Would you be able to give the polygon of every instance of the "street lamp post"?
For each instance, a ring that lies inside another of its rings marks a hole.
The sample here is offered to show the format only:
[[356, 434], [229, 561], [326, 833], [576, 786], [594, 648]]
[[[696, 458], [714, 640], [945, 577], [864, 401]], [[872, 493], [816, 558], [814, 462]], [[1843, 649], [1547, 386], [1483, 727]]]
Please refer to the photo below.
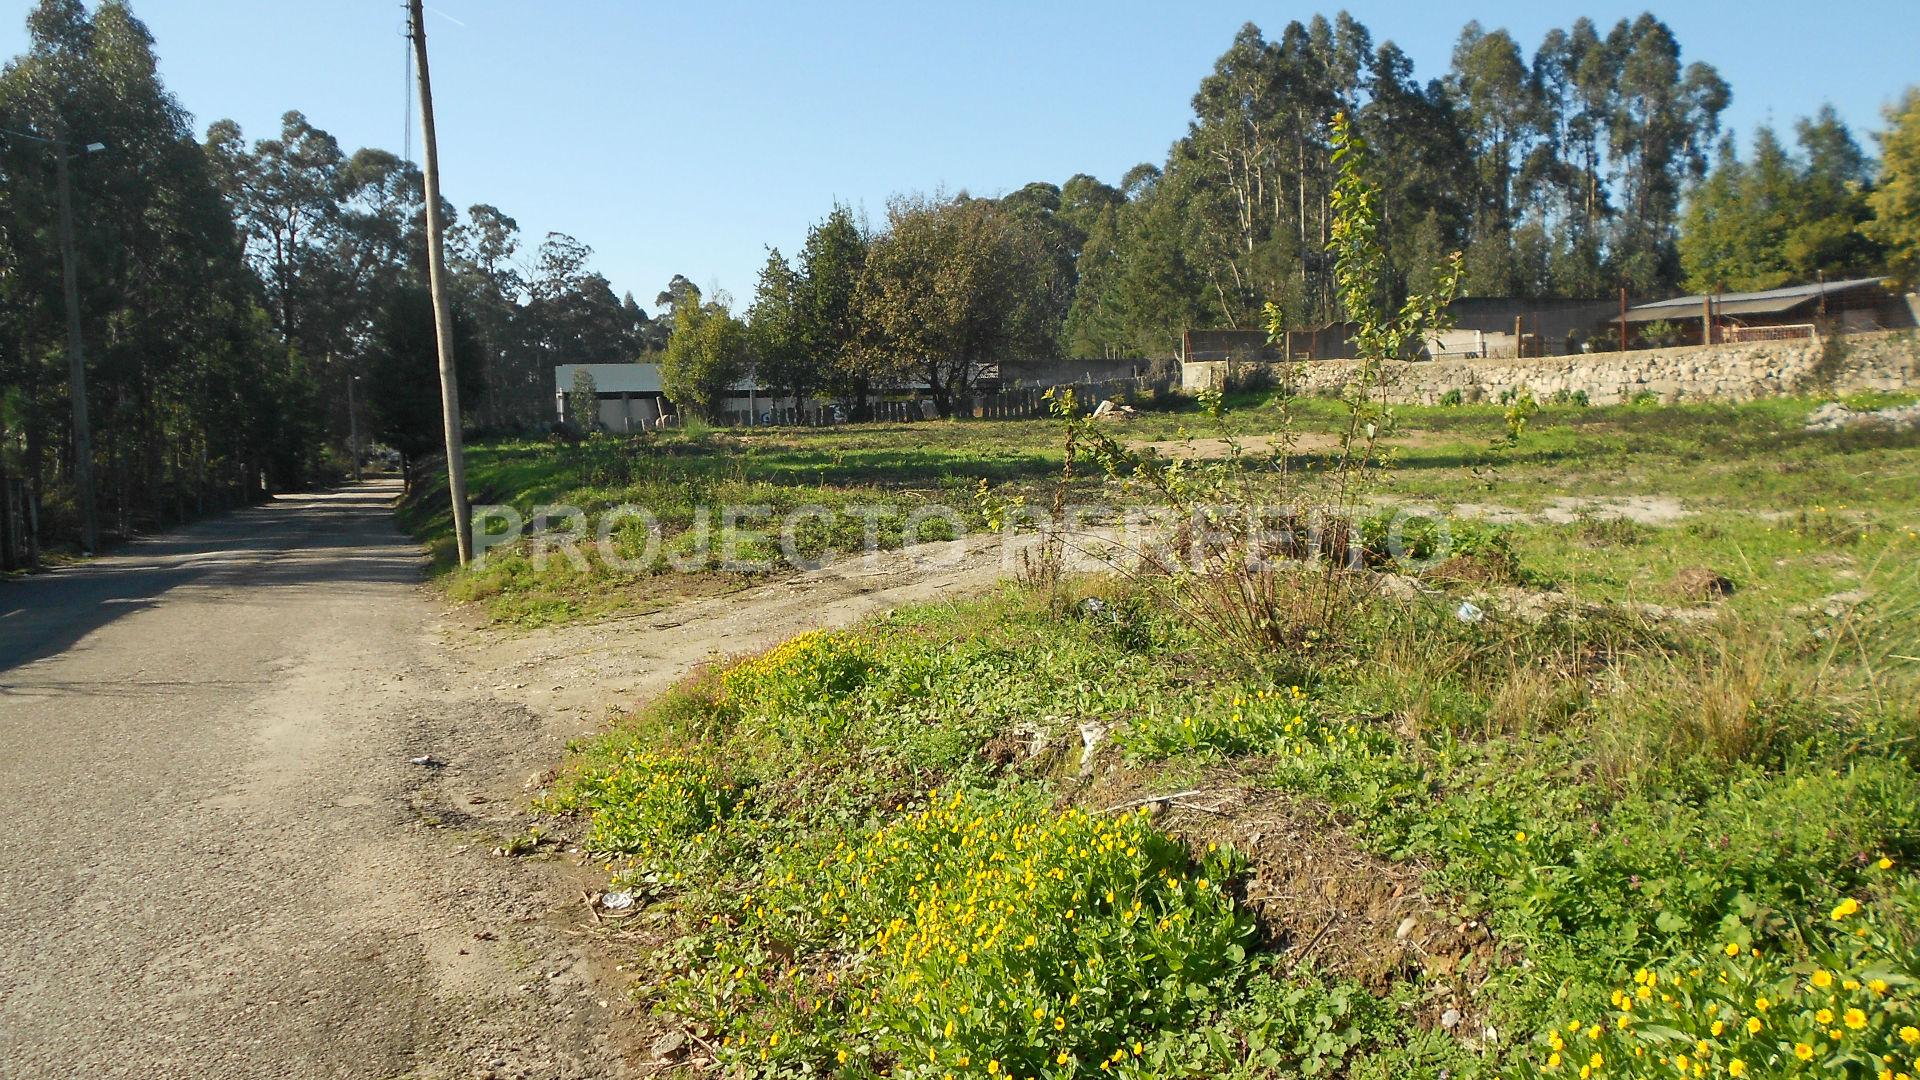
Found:
[[358, 439], [357, 422], [357, 413], [355, 401], [354, 387], [361, 377], [357, 375], [350, 375], [347, 383], [349, 416], [349, 451], [352, 464], [352, 476], [355, 483], [361, 482], [361, 459]]
[[[69, 167], [71, 159], [81, 155], [69, 153], [64, 125], [53, 138], [10, 130], [6, 133], [51, 146], [55, 155], [64, 301], [67, 321], [70, 394], [73, 422], [73, 472], [76, 497], [81, 516], [82, 548], [89, 555], [97, 549], [98, 533], [92, 471], [92, 452], [87, 400], [84, 348], [77, 282], [77, 264]], [[90, 154], [106, 150], [104, 142], [90, 142], [80, 152]]]

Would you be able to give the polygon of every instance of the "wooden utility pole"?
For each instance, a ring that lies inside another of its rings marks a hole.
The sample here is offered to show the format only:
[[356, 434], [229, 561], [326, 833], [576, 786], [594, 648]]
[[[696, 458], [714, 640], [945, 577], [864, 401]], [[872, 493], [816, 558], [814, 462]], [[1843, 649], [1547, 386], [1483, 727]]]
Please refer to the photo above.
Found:
[[90, 554], [96, 550], [98, 539], [81, 315], [79, 307], [73, 213], [70, 187], [68, 142], [63, 128], [51, 142], [56, 164], [64, 300], [66, 309], [72, 426], [73, 478], [76, 502], [80, 511], [83, 550]]
[[445, 273], [443, 223], [441, 216], [437, 153], [422, 0], [409, 0], [410, 27], [419, 82], [423, 147], [423, 168], [430, 285], [435, 318], [449, 489], [460, 565], [466, 566], [472, 559], [471, 512], [466, 497], [458, 384], [453, 346], [450, 304], [444, 286]]

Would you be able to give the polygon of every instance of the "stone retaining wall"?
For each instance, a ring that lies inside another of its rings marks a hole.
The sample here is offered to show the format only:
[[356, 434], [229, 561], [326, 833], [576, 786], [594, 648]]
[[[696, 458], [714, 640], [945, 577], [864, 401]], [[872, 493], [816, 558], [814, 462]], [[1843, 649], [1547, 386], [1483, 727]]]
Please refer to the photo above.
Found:
[[[1456, 389], [1464, 401], [1497, 400], [1505, 391], [1527, 389], [1538, 399], [1583, 391], [1594, 405], [1620, 403], [1650, 392], [1663, 401], [1716, 399], [1737, 401], [1789, 393], [1889, 391], [1920, 389], [1920, 337], [1910, 330], [1838, 336], [1818, 341], [1768, 341], [1525, 359], [1391, 362], [1384, 376], [1381, 397], [1394, 403], [1435, 404]], [[1338, 393], [1359, 369], [1357, 361], [1325, 360], [1292, 364], [1292, 380], [1302, 393]], [[1228, 375], [1228, 361], [1183, 364], [1182, 388], [1191, 392], [1221, 383]], [[1235, 362], [1236, 374], [1259, 365]]]

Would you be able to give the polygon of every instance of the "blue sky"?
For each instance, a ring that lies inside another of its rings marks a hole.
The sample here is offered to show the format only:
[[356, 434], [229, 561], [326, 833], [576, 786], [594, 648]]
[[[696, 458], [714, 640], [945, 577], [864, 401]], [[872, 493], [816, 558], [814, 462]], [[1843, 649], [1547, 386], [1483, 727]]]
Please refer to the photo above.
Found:
[[[571, 233], [595, 247], [597, 268], [651, 310], [651, 299], [676, 272], [747, 301], [768, 243], [791, 253], [836, 198], [880, 216], [889, 192], [943, 188], [989, 194], [1086, 171], [1111, 182], [1138, 161], [1159, 161], [1187, 124], [1191, 93], [1241, 23], [1252, 19], [1273, 35], [1289, 20], [1339, 8], [1206, 2], [673, 4], [516, 0], [432, 0], [428, 16], [445, 192], [457, 206], [490, 201], [518, 219], [530, 250], [549, 229]], [[298, 108], [346, 145], [400, 148], [405, 124], [404, 15], [398, 0], [132, 0], [156, 37], [163, 77], [203, 130], [209, 120], [232, 116], [251, 139], [273, 133], [284, 110]], [[1861, 134], [1879, 127], [1879, 108], [1920, 77], [1918, 0], [1755, 0], [1740, 4], [1690, 0], [1652, 8], [1676, 30], [1687, 58], [1711, 61], [1735, 88], [1727, 123], [1745, 135], [1766, 121], [1782, 126], [1830, 101]], [[1393, 39], [1414, 58], [1421, 79], [1439, 76], [1465, 19], [1508, 28], [1529, 50], [1547, 30], [1585, 14], [1605, 26], [1649, 6], [1496, 0], [1457, 5], [1357, 2], [1346, 5], [1380, 40]], [[22, 14], [0, 21], [0, 54], [25, 47]]]

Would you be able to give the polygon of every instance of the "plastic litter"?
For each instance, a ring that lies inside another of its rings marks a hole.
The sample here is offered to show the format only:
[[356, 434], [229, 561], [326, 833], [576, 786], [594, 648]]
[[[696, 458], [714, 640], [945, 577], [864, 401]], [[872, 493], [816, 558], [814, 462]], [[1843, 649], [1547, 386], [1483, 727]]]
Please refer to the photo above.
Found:
[[1464, 623], [1478, 623], [1484, 620], [1484, 610], [1470, 602], [1463, 601], [1456, 610], [1455, 615], [1456, 619]]

